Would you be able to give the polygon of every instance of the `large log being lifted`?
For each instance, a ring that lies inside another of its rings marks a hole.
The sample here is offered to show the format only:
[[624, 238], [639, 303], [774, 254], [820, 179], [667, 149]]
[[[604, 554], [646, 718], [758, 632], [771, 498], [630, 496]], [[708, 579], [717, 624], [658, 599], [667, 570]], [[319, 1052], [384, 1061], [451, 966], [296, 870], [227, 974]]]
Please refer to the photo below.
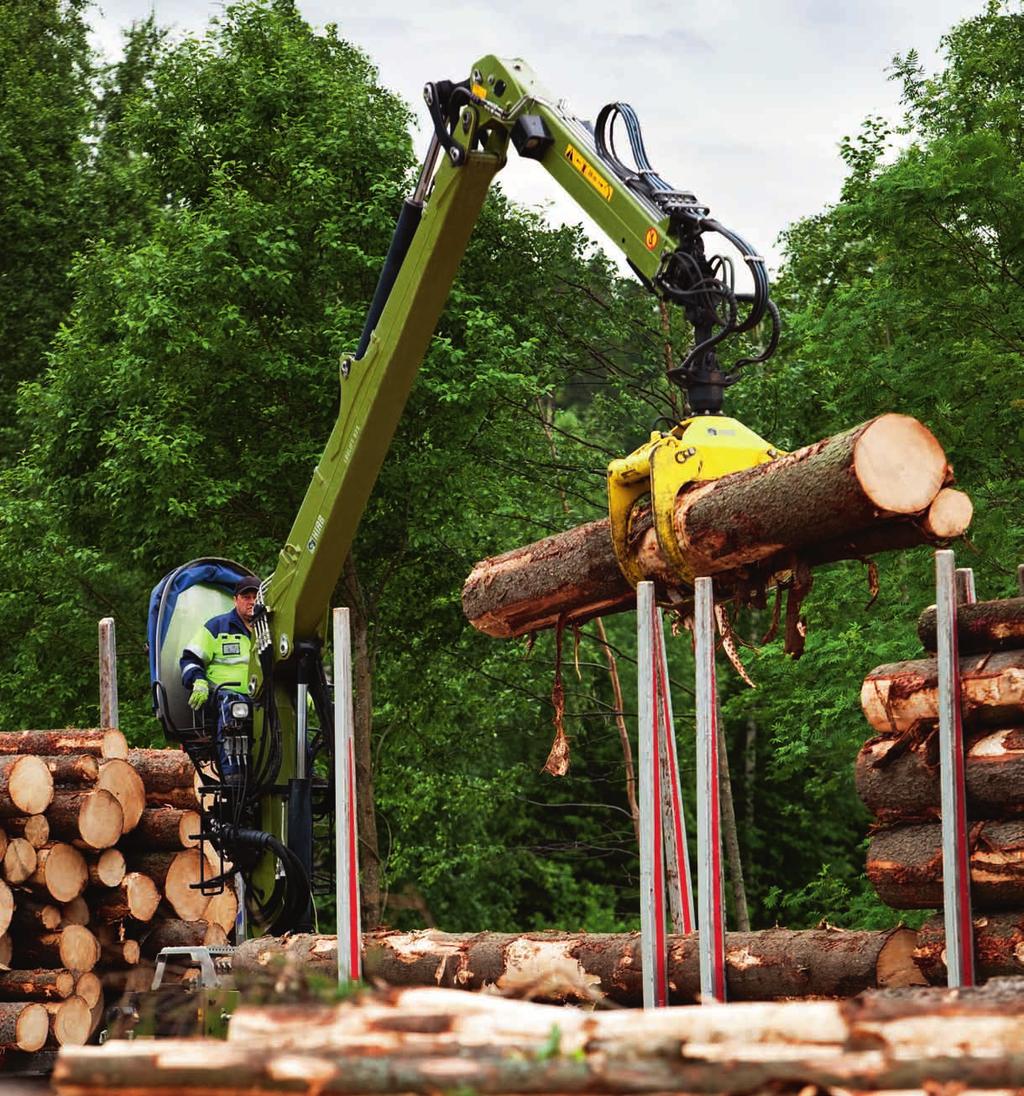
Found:
[[[986, 652], [1024, 648], [1024, 597], [959, 605], [958, 612], [958, 640], [961, 653]], [[934, 652], [936, 648], [936, 606], [931, 606], [922, 612], [918, 619], [917, 632], [925, 650]]]
[[[938, 671], [936, 659], [930, 658], [884, 665], [872, 670], [864, 680], [861, 691], [862, 710], [870, 725], [880, 732], [905, 732], [938, 722]], [[1024, 713], [1024, 649], [990, 654], [970, 654], [959, 659], [965, 725], [973, 727], [1008, 727], [1020, 722]]]
[[[687, 488], [677, 498], [674, 525], [679, 546], [694, 574], [722, 576], [724, 590], [731, 583], [765, 582], [800, 559], [811, 565], [862, 556], [870, 552], [953, 537], [963, 532], [970, 520], [971, 502], [960, 492], [941, 492], [950, 472], [942, 448], [927, 428], [908, 416], [888, 414], [761, 466]], [[628, 608], [635, 598], [616, 561], [606, 520], [585, 525], [478, 563], [463, 586], [463, 612], [474, 626], [492, 636], [508, 637]], [[678, 585], [658, 547], [654, 530], [640, 521], [630, 549], [645, 575], [667, 586]], [[930, 509], [936, 502], [934, 520], [929, 524]]]
[[[383, 931], [364, 937], [364, 975], [395, 986], [428, 985], [470, 990], [494, 987], [503, 992], [552, 1001], [584, 1001], [605, 998], [618, 1004], [636, 1006], [643, 1002], [638, 934], [535, 933], [522, 935], [497, 933], [453, 934], [430, 930], [410, 933]], [[925, 983], [912, 957], [916, 934], [905, 929], [876, 932], [827, 928], [811, 930], [778, 929], [726, 935], [727, 992], [732, 1000], [766, 1000], [791, 997], [849, 997], [869, 988]], [[243, 943], [232, 956], [235, 974], [257, 976], [287, 964], [309, 973], [336, 974], [336, 937], [297, 934], [287, 940], [265, 937]], [[695, 1003], [701, 993], [696, 935], [669, 937], [669, 986], [673, 1003]]]

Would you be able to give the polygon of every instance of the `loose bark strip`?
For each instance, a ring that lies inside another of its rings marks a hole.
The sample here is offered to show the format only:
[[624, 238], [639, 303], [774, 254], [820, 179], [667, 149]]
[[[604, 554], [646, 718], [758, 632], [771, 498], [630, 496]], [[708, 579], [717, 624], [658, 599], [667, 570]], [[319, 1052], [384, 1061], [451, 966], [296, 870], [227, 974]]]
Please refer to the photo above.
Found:
[[147, 791], [166, 791], [176, 788], [191, 786], [195, 773], [195, 769], [189, 757], [184, 751], [164, 749], [134, 749], [129, 751], [127, 760], [139, 774]]
[[172, 807], [145, 808], [136, 827], [124, 840], [125, 849], [139, 848], [147, 851], [160, 850], [179, 850], [197, 846], [201, 820], [198, 811], [176, 809]]
[[100, 767], [100, 774], [96, 786], [111, 793], [120, 804], [123, 814], [123, 833], [129, 833], [137, 826], [146, 804], [146, 793], [141, 777], [127, 760], [113, 759], [104, 761]]
[[[978, 602], [972, 605], [960, 606], [958, 612], [958, 641], [961, 654], [1020, 649], [1024, 648], [1024, 596], [1010, 599]], [[936, 648], [936, 627], [935, 606], [929, 606], [918, 618], [917, 633], [926, 651], [934, 652]]]
[[43, 758], [52, 775], [55, 785], [86, 785], [95, 783], [99, 775], [99, 761], [93, 754], [70, 754]]
[[[937, 441], [923, 425], [905, 416], [883, 415], [854, 429], [757, 467], [683, 490], [676, 502], [675, 529], [679, 545], [694, 574], [727, 575], [746, 581], [753, 566], [762, 580], [789, 567], [804, 549], [818, 553], [823, 542], [846, 554], [858, 533], [900, 514], [899, 526], [925, 514], [949, 474], [945, 457]], [[635, 599], [616, 562], [606, 521], [592, 523], [478, 563], [464, 585], [462, 597], [465, 615], [477, 629], [506, 638], [562, 623], [573, 623], [630, 607]], [[639, 520], [631, 549], [646, 577], [670, 586], [680, 585], [661, 554], [654, 532]], [[917, 533], [926, 542], [930, 536], [919, 525]], [[728, 578], [715, 586], [728, 587]]]
[[141, 942], [143, 956], [154, 960], [163, 948], [171, 947], [225, 946], [228, 942], [225, 930], [219, 926], [202, 920], [192, 922], [169, 918], [157, 921]]
[[4, 878], [8, 883], [19, 884], [29, 879], [35, 871], [37, 866], [37, 850], [27, 841], [21, 838], [15, 838], [9, 841], [3, 860], [3, 870]]
[[75, 790], [57, 790], [47, 814], [51, 831], [56, 838], [72, 841], [80, 841], [89, 848], [99, 850], [112, 847], [122, 835], [125, 823], [121, 804], [112, 793], [102, 788], [87, 791]]
[[45, 891], [60, 903], [69, 902], [80, 895], [85, 887], [88, 876], [86, 861], [78, 850], [66, 843], [54, 843], [39, 850], [36, 870], [27, 881], [30, 886]]
[[126, 873], [126, 863], [124, 855], [119, 848], [105, 849], [98, 857], [89, 860], [87, 867], [89, 884], [93, 886], [116, 887], [122, 882]]
[[100, 959], [100, 945], [95, 935], [86, 927], [71, 925], [59, 931], [26, 938], [17, 943], [18, 961], [25, 961], [37, 966], [62, 967], [75, 972], [91, 971]]
[[161, 890], [176, 915], [183, 920], [192, 921], [201, 919], [210, 897], [191, 885], [200, 882], [201, 877], [212, 878], [213, 873], [207, 868], [203, 870], [201, 852], [194, 848], [175, 853], [163, 852], [138, 855], [131, 858], [130, 866], [148, 875]]
[[92, 909], [97, 919], [107, 923], [123, 921], [129, 918], [145, 923], [152, 919], [160, 902], [161, 894], [153, 880], [140, 872], [129, 872], [119, 886], [93, 902]]
[[[872, 839], [867, 856], [867, 874], [883, 902], [898, 909], [934, 908], [942, 905], [942, 873], [941, 828], [938, 824], [905, 824], [881, 830]], [[970, 835], [972, 903], [976, 912], [1024, 907], [1024, 821], [992, 821], [973, 824]]]
[[[938, 682], [936, 659], [921, 659], [879, 666], [865, 677], [861, 692], [861, 706], [867, 721], [878, 732], [903, 732], [938, 721]], [[1024, 704], [1024, 651], [1017, 650], [990, 654], [973, 654], [959, 658], [965, 727], [1005, 727], [1020, 722]]]
[[[48, 843], [50, 827], [46, 815], [40, 815], [23, 816], [6, 819], [3, 824], [8, 837], [22, 837], [37, 849]], [[2, 842], [4, 849], [0, 851], [0, 856], [6, 848], [6, 839]]]
[[0, 1004], [0, 1048], [33, 1052], [38, 1050], [45, 1044], [49, 1030], [49, 1017], [44, 1005], [36, 1002]]
[[31, 730], [0, 732], [0, 756], [19, 754], [42, 756], [69, 754], [90, 754], [96, 757], [127, 759], [128, 753], [127, 741], [122, 733], [115, 729], [91, 729], [87, 730], [68, 728], [63, 730]]
[[[931, 730], [924, 733], [909, 732], [905, 735], [884, 735], [868, 741], [859, 752], [855, 767], [856, 787], [861, 800], [882, 821], [889, 823], [901, 820], [926, 820], [939, 817], [940, 792], [936, 734]], [[1010, 728], [992, 732], [976, 731], [968, 738], [965, 770], [969, 816], [975, 820], [1024, 817], [1024, 728]]]
[[34, 756], [11, 756], [0, 758], [0, 817], [40, 814], [49, 806], [53, 795], [53, 779], [43, 760]]
[[[552, 1001], [586, 1001], [606, 997], [617, 1004], [638, 1005], [643, 1001], [638, 934], [449, 934], [429, 930], [415, 933], [382, 932], [367, 934], [364, 940], [364, 975], [394, 985], [433, 985], [474, 991], [486, 986]], [[830, 928], [802, 931], [778, 929], [756, 932], [727, 934], [726, 963], [729, 1000], [765, 1000], [782, 997], [850, 996], [870, 987], [924, 984], [911, 956], [915, 938], [911, 931], [859, 932]], [[236, 976], [260, 977], [284, 964], [330, 977], [336, 972], [336, 939], [327, 936], [297, 935], [285, 940], [262, 937], [242, 943], [232, 956]], [[694, 1003], [700, 994], [699, 962], [696, 936], [669, 936], [670, 999], [676, 1003]]]
[[58, 1046], [83, 1046], [87, 1043], [92, 1027], [91, 1009], [81, 997], [74, 995], [59, 1003], [48, 1003], [43, 1006], [49, 1015], [50, 1033]]
[[7, 1001], [57, 1001], [65, 999], [73, 993], [75, 985], [75, 976], [70, 971], [64, 970], [36, 969], [32, 970], [10, 970], [0, 971], [0, 998]]

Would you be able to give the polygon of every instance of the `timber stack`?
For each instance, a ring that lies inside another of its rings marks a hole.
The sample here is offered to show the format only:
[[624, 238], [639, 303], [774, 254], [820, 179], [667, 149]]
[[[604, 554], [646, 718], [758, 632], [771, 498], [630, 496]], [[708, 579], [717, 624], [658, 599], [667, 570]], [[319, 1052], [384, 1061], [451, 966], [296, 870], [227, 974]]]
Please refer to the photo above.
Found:
[[[969, 829], [971, 886], [977, 970], [980, 978], [1024, 974], [1024, 597], [959, 605], [958, 636], [966, 756], [965, 775]], [[897, 909], [930, 909], [942, 906], [942, 863], [938, 737], [938, 675], [936, 651], [936, 613], [934, 605], [920, 614], [917, 630], [925, 652], [922, 658], [877, 667], [866, 676], [861, 693], [862, 710], [875, 735], [863, 745], [856, 762], [856, 784], [860, 797], [878, 821], [868, 851], [867, 874], [883, 901]], [[940, 915], [922, 926], [915, 955], [922, 970], [933, 983], [946, 983], [943, 923]]]
[[237, 914], [235, 894], [205, 895], [192, 884], [214, 877], [218, 868], [203, 861], [198, 838], [200, 824], [197, 776], [188, 755], [176, 750], [129, 749], [123, 733], [112, 728], [0, 732], [0, 1003], [0, 1055], [20, 1064], [24, 1055], [51, 1047], [84, 1044], [95, 1034], [103, 1015], [105, 994], [148, 985], [156, 952], [166, 945], [226, 944]]

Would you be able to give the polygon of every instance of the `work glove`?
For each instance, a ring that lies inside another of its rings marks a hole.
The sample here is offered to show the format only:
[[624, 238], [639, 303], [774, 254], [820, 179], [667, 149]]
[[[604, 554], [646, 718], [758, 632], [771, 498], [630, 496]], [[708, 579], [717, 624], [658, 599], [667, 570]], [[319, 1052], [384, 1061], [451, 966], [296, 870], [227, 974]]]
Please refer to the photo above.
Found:
[[208, 701], [210, 690], [208, 680], [199, 677], [194, 683], [188, 701], [189, 707], [194, 711], [199, 709]]

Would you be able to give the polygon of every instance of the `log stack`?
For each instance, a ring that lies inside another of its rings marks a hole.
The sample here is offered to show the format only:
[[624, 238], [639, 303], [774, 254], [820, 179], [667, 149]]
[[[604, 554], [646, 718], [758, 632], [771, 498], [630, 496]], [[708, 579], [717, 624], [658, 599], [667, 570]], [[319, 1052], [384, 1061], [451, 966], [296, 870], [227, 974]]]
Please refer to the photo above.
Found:
[[87, 1042], [102, 1022], [105, 989], [141, 988], [151, 980], [151, 961], [163, 945], [227, 944], [237, 910], [233, 892], [210, 898], [191, 885], [217, 873], [213, 864], [203, 865], [198, 836], [200, 821], [196, 774], [188, 755], [176, 750], [130, 750], [120, 730], [60, 730], [0, 732], [0, 1056]]
[[[1024, 973], [1024, 597], [959, 606], [958, 627], [966, 757], [965, 773], [970, 834], [970, 863], [977, 960], [981, 977]], [[942, 865], [938, 736], [938, 682], [935, 607], [930, 607], [918, 619], [918, 635], [925, 649], [923, 658], [877, 667], [866, 676], [861, 693], [862, 710], [875, 735], [863, 745], [856, 762], [856, 785], [861, 799], [878, 820], [868, 851], [867, 873], [882, 900], [897, 909], [937, 908], [942, 906]], [[944, 984], [946, 979], [942, 922], [940, 917], [922, 927], [915, 955], [930, 980]]]

